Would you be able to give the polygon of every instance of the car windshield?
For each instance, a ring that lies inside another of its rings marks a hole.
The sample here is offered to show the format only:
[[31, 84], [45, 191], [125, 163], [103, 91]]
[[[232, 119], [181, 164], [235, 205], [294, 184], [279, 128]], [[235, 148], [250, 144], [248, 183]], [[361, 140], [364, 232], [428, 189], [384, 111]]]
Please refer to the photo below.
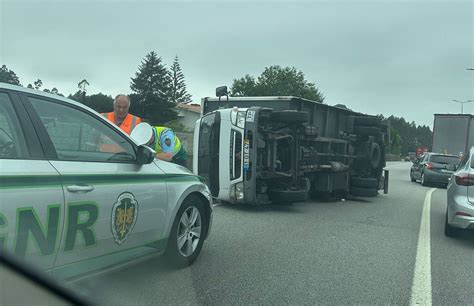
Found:
[[451, 156], [436, 155], [432, 155], [429, 160], [430, 161], [435, 163], [446, 164], [452, 164], [456, 165], [460, 163], [461, 159], [459, 157]]
[[2, 258], [12, 258], [30, 272], [22, 276], [43, 275], [53, 295], [63, 297], [61, 289], [96, 305], [380, 305], [474, 305], [474, 157], [474, 103], [474, 0], [183, 0], [0, 0], [0, 305], [43, 305], [43, 286], [35, 291], [2, 266]]

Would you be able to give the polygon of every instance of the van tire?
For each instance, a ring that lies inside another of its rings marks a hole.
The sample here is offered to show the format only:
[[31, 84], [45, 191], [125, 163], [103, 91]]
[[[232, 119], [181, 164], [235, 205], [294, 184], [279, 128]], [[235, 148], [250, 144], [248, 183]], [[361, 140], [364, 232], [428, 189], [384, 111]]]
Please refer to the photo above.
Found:
[[301, 124], [309, 122], [309, 115], [307, 112], [299, 111], [287, 110], [283, 110], [285, 111], [274, 111], [270, 113], [270, 119], [273, 121], [277, 121], [287, 123], [294, 123]]
[[374, 189], [378, 188], [378, 182], [376, 178], [366, 178], [356, 177], [352, 177], [351, 180], [351, 186], [363, 188]]
[[270, 190], [268, 191], [269, 199], [274, 203], [284, 203], [303, 202], [307, 200], [308, 200], [308, 192], [304, 190]]
[[378, 191], [377, 188], [370, 188], [352, 187], [351, 185], [350, 193], [351, 195], [361, 197], [375, 197], [378, 195]]

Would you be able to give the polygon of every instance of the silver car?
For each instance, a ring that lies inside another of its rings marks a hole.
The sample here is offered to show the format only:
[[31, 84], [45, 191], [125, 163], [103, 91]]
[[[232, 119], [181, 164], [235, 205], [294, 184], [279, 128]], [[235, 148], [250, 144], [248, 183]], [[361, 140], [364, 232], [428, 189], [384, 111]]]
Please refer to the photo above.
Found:
[[202, 179], [183, 167], [155, 159], [155, 152], [147, 147], [138, 145], [126, 134], [109, 121], [91, 109], [81, 104], [59, 96], [0, 83], [0, 249], [5, 249], [17, 257], [22, 258], [59, 278], [66, 278], [110, 265], [114, 265], [140, 256], [163, 251], [173, 266], [184, 266], [190, 264], [196, 259], [209, 232], [212, 221], [212, 207], [210, 191]]
[[452, 176], [448, 185], [447, 194], [447, 209], [445, 221], [445, 235], [449, 237], [453, 237], [458, 235], [461, 229], [474, 229], [474, 147], [470, 149], [469, 154], [466, 154], [460, 164], [457, 171]]

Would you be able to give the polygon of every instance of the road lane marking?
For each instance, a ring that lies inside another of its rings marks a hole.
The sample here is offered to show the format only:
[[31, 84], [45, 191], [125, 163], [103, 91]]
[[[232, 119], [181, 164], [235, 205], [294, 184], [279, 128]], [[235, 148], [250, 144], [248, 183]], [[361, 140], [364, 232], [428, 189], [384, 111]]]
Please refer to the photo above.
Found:
[[437, 188], [431, 188], [426, 194], [423, 207], [420, 226], [417, 248], [415, 267], [411, 292], [410, 305], [432, 305], [431, 263], [430, 227], [431, 195]]

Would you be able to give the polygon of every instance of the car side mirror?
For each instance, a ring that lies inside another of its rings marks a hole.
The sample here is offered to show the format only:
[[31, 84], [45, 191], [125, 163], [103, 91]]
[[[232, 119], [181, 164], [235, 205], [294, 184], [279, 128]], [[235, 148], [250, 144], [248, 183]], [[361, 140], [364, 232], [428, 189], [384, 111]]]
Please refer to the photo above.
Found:
[[145, 145], [140, 145], [139, 147], [138, 145], [137, 156], [137, 160], [139, 164], [150, 164], [154, 160], [156, 153], [156, 152], [147, 146]]

